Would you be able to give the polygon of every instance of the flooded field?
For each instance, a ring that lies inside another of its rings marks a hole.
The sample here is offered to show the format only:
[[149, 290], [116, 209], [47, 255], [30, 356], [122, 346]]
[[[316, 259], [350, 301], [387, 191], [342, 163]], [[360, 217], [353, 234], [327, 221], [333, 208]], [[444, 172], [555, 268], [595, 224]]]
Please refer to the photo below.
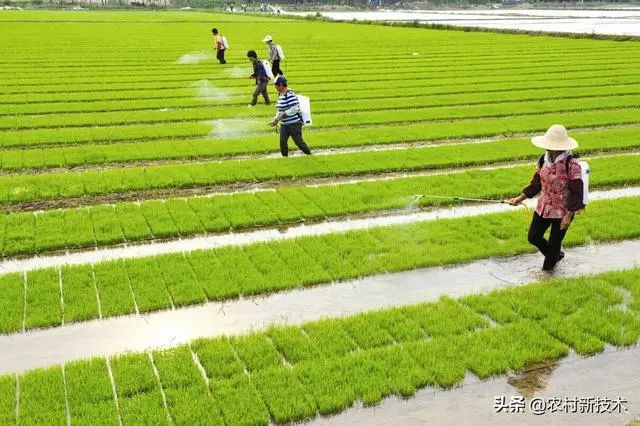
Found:
[[[620, 10], [573, 10], [559, 9], [545, 10], [507, 9], [467, 11], [461, 10], [439, 11], [405, 11], [385, 10], [369, 12], [322, 12], [322, 15], [338, 21], [365, 20], [369, 21], [414, 22], [429, 23], [468, 27], [494, 28], [499, 29], [533, 31], [620, 35], [640, 36], [640, 8], [629, 8]], [[296, 13], [304, 16], [306, 12]]]

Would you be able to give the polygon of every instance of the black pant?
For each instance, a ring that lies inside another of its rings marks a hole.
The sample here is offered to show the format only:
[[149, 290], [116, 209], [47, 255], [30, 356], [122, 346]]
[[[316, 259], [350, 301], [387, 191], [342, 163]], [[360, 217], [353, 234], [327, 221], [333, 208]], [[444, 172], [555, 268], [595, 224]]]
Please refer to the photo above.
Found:
[[311, 154], [310, 150], [304, 141], [302, 135], [302, 124], [301, 123], [297, 124], [287, 125], [282, 125], [280, 129], [280, 147], [281, 153], [283, 157], [288, 157], [288, 141], [290, 135], [294, 142], [302, 152], [308, 155]]
[[268, 105], [270, 104], [270, 101], [267, 88], [268, 84], [268, 80], [263, 82], [256, 82], [256, 87], [252, 95], [251, 105], [256, 105], [259, 95], [262, 95], [265, 101], [265, 104]]
[[217, 50], [216, 58], [218, 59], [221, 64], [226, 64], [226, 61], [224, 56], [225, 54], [225, 49], [220, 49], [222, 50]]
[[[551, 270], [559, 260], [562, 242], [568, 229], [560, 230], [561, 219], [551, 219], [543, 218], [535, 212], [534, 213], [528, 235], [528, 240], [532, 245], [536, 246], [545, 257], [543, 269], [547, 270]], [[544, 237], [546, 231], [551, 227], [550, 235], [548, 242]]]
[[274, 60], [272, 66], [272, 72], [274, 76], [283, 75], [283, 73], [280, 67], [280, 59], [276, 59], [278, 60]]

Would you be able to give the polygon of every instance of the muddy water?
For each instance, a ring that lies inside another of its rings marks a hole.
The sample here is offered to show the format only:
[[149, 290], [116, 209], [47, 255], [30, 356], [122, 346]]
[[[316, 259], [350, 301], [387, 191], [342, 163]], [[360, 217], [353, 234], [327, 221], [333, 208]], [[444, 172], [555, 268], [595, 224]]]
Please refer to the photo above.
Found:
[[[431, 268], [377, 276], [357, 280], [224, 303], [215, 303], [144, 315], [134, 315], [102, 320], [98, 320], [0, 337], [0, 373], [16, 372], [93, 356], [173, 346], [201, 337], [209, 337], [227, 334], [238, 334], [266, 327], [270, 324], [297, 324], [328, 316], [343, 316], [371, 310], [437, 300], [442, 294], [454, 297], [547, 279], [548, 275], [540, 271], [542, 259], [537, 255], [523, 255], [509, 258], [482, 260], [464, 265]], [[557, 267], [556, 276], [573, 276], [634, 267], [640, 263], [640, 241], [627, 241], [621, 243], [566, 249], [567, 256]]]
[[[246, 245], [251, 243], [282, 240], [300, 237], [359, 230], [384, 226], [397, 225], [449, 218], [458, 218], [510, 211], [515, 208], [504, 204], [481, 204], [417, 211], [417, 203], [415, 199], [408, 197], [405, 211], [397, 214], [352, 219], [334, 220], [308, 225], [297, 225], [288, 227], [272, 228], [251, 232], [222, 234], [209, 236], [202, 236], [185, 239], [137, 244], [75, 252], [59, 255], [42, 256], [20, 259], [6, 259], [0, 262], [0, 274], [27, 271], [49, 267], [95, 263], [118, 259], [139, 258], [171, 253], [177, 253], [228, 246]], [[640, 195], [640, 186], [606, 191], [597, 191], [590, 193], [590, 200], [606, 200]], [[528, 200], [527, 204], [530, 208], [534, 206], [534, 200]]]
[[[450, 425], [581, 425], [626, 424], [640, 415], [640, 346], [629, 349], [610, 349], [595, 357], [583, 358], [573, 354], [539, 373], [538, 377], [530, 372], [520, 376], [502, 377], [482, 382], [469, 374], [463, 386], [447, 391], [436, 389], [425, 389], [418, 392], [414, 398], [403, 400], [394, 397], [388, 398], [376, 407], [364, 408], [352, 408], [335, 416], [316, 419], [306, 424], [315, 426], [344, 425], [422, 425], [427, 424]], [[567, 414], [558, 412], [534, 415], [528, 407], [532, 397], [541, 398], [546, 401], [550, 398], [580, 398], [597, 397], [613, 399], [621, 397], [627, 400], [626, 412], [606, 414]], [[494, 407], [495, 397], [505, 396], [508, 402], [512, 396], [524, 396], [526, 405], [525, 413], [496, 413]], [[521, 384], [523, 375], [536, 382], [535, 386], [522, 388]]]

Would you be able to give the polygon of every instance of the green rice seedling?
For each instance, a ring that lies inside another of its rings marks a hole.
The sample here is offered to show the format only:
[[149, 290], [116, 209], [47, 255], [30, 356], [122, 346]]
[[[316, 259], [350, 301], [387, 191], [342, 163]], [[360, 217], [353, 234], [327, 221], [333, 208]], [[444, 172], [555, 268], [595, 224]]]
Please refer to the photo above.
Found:
[[190, 350], [188, 346], [178, 346], [178, 347], [163, 351], [153, 351], [154, 363], [158, 371], [163, 388], [174, 388], [178, 389], [182, 388], [197, 387], [204, 393], [207, 393], [206, 383], [194, 361]]
[[599, 339], [591, 334], [587, 333], [581, 326], [578, 320], [573, 316], [566, 317], [559, 315], [552, 315], [541, 321], [539, 323], [548, 333], [564, 343], [570, 346], [578, 353], [584, 355], [592, 355], [604, 351], [604, 343]]
[[468, 306], [475, 311], [481, 314], [486, 315], [494, 321], [501, 324], [515, 321], [519, 319], [519, 317], [510, 306], [500, 302], [497, 298], [492, 297], [488, 297], [484, 295], [468, 295], [458, 300], [460, 302]]
[[363, 349], [368, 349], [392, 344], [394, 342], [393, 338], [386, 329], [382, 327], [379, 323], [369, 321], [369, 316], [366, 314], [360, 314], [347, 318], [343, 322], [344, 328], [358, 345]]
[[0, 423], [4, 425], [16, 425], [17, 419], [16, 407], [17, 402], [16, 391], [16, 380], [15, 376], [4, 375], [6, 376], [0, 376]]
[[187, 200], [181, 199], [170, 199], [165, 203], [168, 210], [181, 235], [190, 235], [204, 232], [204, 227], [200, 222], [198, 217], [191, 208]]
[[171, 423], [163, 403], [162, 397], [159, 391], [145, 393], [139, 393], [129, 397], [123, 398], [119, 398], [119, 410], [123, 424], [165, 425], [170, 425]]
[[217, 405], [221, 408], [224, 420], [226, 424], [235, 424], [268, 425], [270, 418], [261, 396], [257, 391], [254, 384], [249, 379], [247, 375], [238, 375], [230, 379], [217, 382], [210, 382], [212, 396]]
[[215, 425], [224, 423], [219, 409], [209, 394], [206, 382], [194, 362], [192, 354], [188, 346], [182, 346], [166, 351], [154, 351], [154, 362], [158, 371], [160, 381], [165, 392], [167, 404], [172, 420], [177, 424], [187, 425], [197, 423], [203, 423]]
[[99, 317], [98, 302], [93, 274], [93, 267], [90, 265], [83, 265], [78, 267], [61, 267], [61, 273], [63, 289], [64, 311], [64, 322], [72, 322], [86, 320]]
[[291, 364], [295, 364], [309, 360], [320, 358], [322, 356], [319, 348], [314, 341], [304, 334], [303, 329], [298, 326], [271, 326], [266, 332], [275, 348], [283, 355], [285, 360]]
[[0, 288], [2, 292], [2, 297], [0, 297], [0, 333], [10, 333], [22, 330], [23, 324], [24, 302], [24, 275], [16, 273], [0, 276]]
[[32, 253], [35, 241], [34, 235], [36, 222], [34, 213], [27, 212], [23, 213], [11, 214], [6, 217], [4, 236], [4, 246], [3, 255], [7, 256], [18, 253]]
[[251, 246], [251, 249], [245, 251], [247, 258], [251, 260], [260, 274], [265, 277], [266, 284], [261, 291], [271, 291], [292, 288], [300, 285], [300, 281], [298, 277], [278, 255], [275, 251], [273, 251], [268, 243], [258, 243]]
[[450, 336], [443, 338], [435, 338], [429, 341], [423, 341], [411, 342], [404, 345], [408, 352], [417, 362], [426, 374], [427, 379], [427, 383], [432, 383], [444, 388], [450, 388], [459, 383], [464, 379], [466, 372], [465, 358], [462, 355], [465, 351], [468, 341], [467, 336]]
[[300, 210], [283, 197], [280, 196], [279, 193], [274, 191], [275, 192], [257, 192], [254, 194], [256, 198], [277, 215], [279, 222], [283, 222], [287, 223], [300, 221], [304, 218]]
[[325, 218], [325, 213], [313, 200], [306, 196], [304, 194], [299, 188], [288, 188], [280, 192], [281, 196], [294, 208], [300, 213], [302, 218], [307, 220], [320, 219]]
[[304, 324], [303, 328], [305, 332], [316, 345], [324, 357], [328, 358], [339, 357], [343, 356], [358, 349], [358, 345], [351, 337], [344, 326], [343, 321], [334, 319], [324, 319]]
[[300, 382], [291, 368], [280, 366], [282, 367], [268, 369], [252, 374], [251, 379], [264, 399], [273, 420], [277, 423], [283, 423], [295, 421], [313, 417], [316, 412], [316, 407], [314, 399]]
[[116, 213], [114, 205], [99, 205], [90, 207], [90, 212], [96, 244], [101, 245], [123, 243], [125, 240], [124, 235], [120, 226], [119, 219]]
[[16, 386], [16, 377], [12, 375], [0, 376], [0, 423], [7, 425], [15, 425], [17, 420], [16, 403], [17, 405]]
[[67, 420], [67, 413], [65, 399], [65, 389], [61, 367], [52, 367], [47, 369], [43, 369], [33, 370], [19, 376], [19, 408], [18, 424], [23, 425], [65, 425]]
[[122, 261], [115, 261], [113, 262], [98, 263], [94, 265], [94, 270], [96, 287], [100, 298], [100, 304], [103, 317], [118, 315], [129, 314], [135, 312], [135, 305], [131, 290], [124, 265]]
[[330, 282], [332, 278], [327, 271], [322, 268], [316, 261], [314, 257], [312, 257], [301, 248], [295, 240], [285, 240], [276, 245], [268, 245], [291, 271], [295, 271], [297, 278], [297, 283], [302, 286], [306, 286], [321, 283]]
[[166, 205], [163, 201], [148, 201], [140, 204], [140, 208], [154, 237], [159, 238], [174, 237], [180, 234], [171, 214], [169, 212]]
[[131, 286], [131, 290], [133, 290], [136, 303], [140, 312], [148, 312], [168, 307], [173, 303], [168, 289], [162, 277], [158, 264], [154, 258], [142, 258], [138, 259], [128, 259], [124, 261], [125, 268], [123, 280], [124, 284]]
[[398, 345], [372, 350], [366, 353], [374, 364], [387, 373], [386, 383], [388, 384], [390, 392], [405, 398], [413, 396], [419, 387], [420, 389], [432, 381], [432, 375], [426, 372], [411, 356], [405, 347]]
[[[254, 225], [264, 225], [278, 223], [279, 219], [277, 213], [259, 201], [254, 194], [237, 194], [232, 198], [234, 205], [234, 211], [228, 209], [224, 210], [225, 214], [231, 222], [232, 227], [237, 228], [245, 227]], [[244, 212], [245, 214], [238, 214], [238, 212]], [[247, 217], [251, 217], [247, 223]]]
[[419, 325], [413, 320], [404, 315], [402, 309], [398, 308], [395, 308], [382, 311], [371, 312], [366, 314], [368, 321], [378, 324], [382, 328], [386, 330], [393, 337], [394, 341], [401, 343], [414, 341], [425, 338], [425, 334]]
[[230, 221], [226, 217], [217, 207], [217, 200], [225, 196], [219, 197], [198, 197], [186, 199], [189, 205], [198, 218], [207, 232], [221, 232], [230, 229], [231, 225]]
[[342, 366], [348, 385], [354, 392], [357, 398], [366, 406], [378, 404], [381, 400], [392, 392], [391, 386], [387, 378], [387, 372], [382, 369], [383, 365], [371, 358], [369, 350], [361, 352], [357, 352], [343, 359]]
[[97, 358], [92, 360], [82, 361], [76, 361], [65, 365], [65, 371], [66, 387], [70, 416], [72, 424], [99, 425], [118, 425], [118, 416], [113, 391], [105, 359]]
[[117, 392], [121, 417], [123, 424], [171, 424], [163, 403], [158, 381], [154, 374], [153, 367], [149, 358], [146, 354], [132, 354], [121, 356], [111, 359], [112, 370]]
[[119, 218], [121, 227], [127, 241], [135, 241], [152, 238], [152, 234], [147, 222], [138, 205], [131, 203], [116, 204], [116, 212]]
[[60, 286], [59, 278], [57, 270], [51, 268], [32, 271], [27, 273], [25, 328], [33, 328], [55, 326], [59, 325], [62, 320], [62, 312]]
[[326, 415], [338, 412], [351, 406], [357, 398], [354, 390], [348, 380], [348, 373], [345, 369], [343, 359], [339, 358], [329, 360], [323, 359], [299, 364], [293, 369], [298, 379], [315, 401], [318, 411], [322, 415]]
[[243, 247], [225, 247], [215, 251], [215, 255], [224, 269], [231, 269], [237, 271], [242, 271], [242, 274], [230, 274], [230, 280], [227, 282], [218, 282], [223, 286], [234, 292], [238, 292], [243, 295], [251, 295], [260, 293], [260, 289], [267, 288], [268, 283], [266, 277], [258, 271], [251, 260], [247, 258], [247, 253]]
[[258, 219], [252, 210], [255, 206], [249, 204], [251, 199], [253, 199], [252, 195], [239, 194], [235, 196], [221, 196], [211, 198], [212, 207], [216, 210], [229, 221], [231, 228], [245, 228], [255, 224]]
[[484, 379], [494, 375], [503, 374], [511, 370], [521, 370], [527, 365], [535, 362], [555, 360], [567, 354], [568, 348], [545, 332], [538, 324], [527, 320], [511, 323], [503, 327], [491, 328], [480, 331], [469, 336], [468, 345], [465, 355], [468, 366], [478, 377]]
[[118, 398], [127, 398], [142, 393], [152, 393], [159, 392], [159, 387], [158, 382], [154, 374], [153, 367], [147, 354], [143, 353], [123, 355], [110, 359], [113, 375], [117, 390]]
[[194, 272], [205, 293], [208, 300], [223, 300], [238, 297], [241, 293], [241, 289], [234, 280], [231, 273], [218, 258], [215, 251], [195, 251], [185, 254], [186, 258]]
[[[419, 305], [400, 308], [400, 312], [417, 323], [428, 336], [444, 336], [454, 334], [462, 334], [480, 327], [484, 327], [488, 326], [488, 322], [479, 315], [467, 307], [462, 305], [450, 298], [443, 297], [436, 303]], [[450, 321], [454, 317], [457, 321]]]
[[207, 375], [207, 377], [215, 381], [219, 381], [232, 378], [244, 374], [244, 367], [237, 358], [227, 336], [214, 339], [200, 339], [191, 343], [191, 347], [198, 358]]
[[197, 424], [203, 424], [215, 426], [225, 424], [220, 409], [214, 399], [207, 392], [206, 387], [204, 390], [198, 387], [174, 388], [165, 389], [166, 400], [173, 423], [187, 426]]
[[278, 367], [284, 364], [281, 356], [274, 347], [267, 337], [261, 333], [253, 333], [247, 335], [237, 336], [230, 339], [231, 343], [235, 350], [241, 362], [245, 365], [247, 370], [252, 373], [272, 367]]
[[619, 309], [596, 302], [590, 302], [577, 311], [572, 315], [574, 320], [588, 333], [605, 342], [619, 346], [631, 345], [637, 343], [639, 335], [640, 321], [634, 312], [625, 312]]
[[81, 181], [84, 194], [92, 196], [102, 195], [109, 192], [109, 175], [113, 175], [105, 170], [88, 170], [77, 177]]
[[56, 249], [60, 249], [66, 247], [66, 241], [67, 237], [65, 232], [64, 213], [63, 211], [51, 211], [49, 212], [37, 213], [35, 217], [35, 229], [34, 234], [35, 238], [34, 247], [36, 251], [42, 251]]
[[168, 255], [169, 256], [161, 256], [154, 259], [157, 265], [157, 269], [161, 274], [156, 278], [163, 281], [171, 297], [172, 302], [176, 306], [182, 306], [195, 303], [202, 303], [206, 301], [206, 296], [202, 287], [199, 283], [189, 263], [184, 257]]
[[328, 245], [325, 238], [321, 237], [315, 238], [300, 238], [295, 240], [296, 244], [301, 250], [301, 256], [305, 256], [319, 266], [323, 270], [334, 280], [358, 276], [358, 274], [353, 267], [353, 263], [349, 264], [344, 264], [344, 257], [333, 248]]
[[615, 287], [622, 289], [630, 294], [628, 300], [623, 300], [628, 308], [636, 311], [640, 311], [640, 279], [638, 279], [638, 270], [626, 270], [628, 271], [616, 272], [612, 272], [607, 274], [601, 275], [602, 278]]

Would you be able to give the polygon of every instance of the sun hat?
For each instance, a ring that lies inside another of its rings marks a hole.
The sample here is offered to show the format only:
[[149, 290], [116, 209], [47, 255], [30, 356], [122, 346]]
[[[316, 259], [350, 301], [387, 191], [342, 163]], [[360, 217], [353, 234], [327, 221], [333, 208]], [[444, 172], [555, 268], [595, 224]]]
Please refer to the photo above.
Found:
[[578, 147], [578, 143], [574, 138], [570, 138], [565, 127], [556, 123], [550, 127], [543, 136], [537, 136], [532, 138], [531, 140], [534, 145], [538, 147], [553, 151], [565, 151], [574, 149]]
[[262, 41], [265, 42], [271, 42], [273, 40], [271, 36], [270, 35], [266, 35]]
[[284, 76], [280, 75], [275, 79], [274, 84], [274, 85], [287, 84], [287, 80]]

